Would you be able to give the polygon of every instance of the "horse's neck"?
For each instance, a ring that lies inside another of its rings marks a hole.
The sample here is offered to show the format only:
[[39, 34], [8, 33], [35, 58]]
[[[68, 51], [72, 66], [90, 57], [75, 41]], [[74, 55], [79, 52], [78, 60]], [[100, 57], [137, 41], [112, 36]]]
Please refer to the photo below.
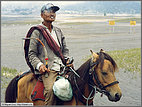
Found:
[[90, 60], [92, 59], [87, 60], [84, 64], [82, 64], [80, 68], [75, 71], [79, 74], [80, 78], [77, 77], [78, 84], [81, 85], [88, 82], [89, 74], [88, 72], [90, 67]]
[[[88, 103], [86, 101], [87, 100], [83, 98], [82, 95], [84, 95], [87, 99], [88, 97], [89, 96], [91, 91], [89, 85], [88, 81], [89, 83], [89, 75], [90, 63], [91, 59], [90, 59], [88, 60], [82, 65], [81, 66], [77, 71], [77, 72], [80, 76], [80, 78], [77, 77], [77, 80], [78, 86], [80, 90], [77, 91], [81, 91], [81, 95], [80, 93], [79, 96], [80, 101], [85, 102], [83, 103]], [[88, 100], [90, 101], [88, 102], [90, 104], [91, 103], [93, 99], [90, 99], [92, 100]], [[91, 96], [92, 98], [92, 95]]]

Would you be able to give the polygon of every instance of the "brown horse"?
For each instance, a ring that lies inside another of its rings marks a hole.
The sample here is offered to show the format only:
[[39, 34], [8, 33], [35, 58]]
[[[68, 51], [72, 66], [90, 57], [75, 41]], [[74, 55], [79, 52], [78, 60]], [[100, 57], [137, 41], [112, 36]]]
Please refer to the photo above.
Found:
[[[73, 97], [71, 101], [68, 101], [64, 102], [60, 100], [56, 97], [56, 101], [57, 101], [56, 105], [92, 105], [93, 103], [93, 99], [97, 91], [101, 93], [106, 95], [110, 101], [114, 101], [115, 102], [119, 101], [122, 95], [121, 90], [118, 84], [119, 83], [116, 79], [114, 73], [118, 70], [115, 61], [106, 53], [101, 49], [99, 53], [95, 53], [92, 51], [91, 50], [92, 56], [92, 58], [91, 58], [84, 63], [78, 70], [76, 70], [77, 75], [73, 72], [70, 73], [69, 78], [68, 78], [71, 84], [73, 91]], [[29, 103], [33, 103], [35, 105], [44, 105], [44, 101], [40, 100], [32, 101], [31, 98], [31, 93], [37, 81], [37, 80], [32, 73], [30, 73], [26, 75], [19, 80], [17, 81], [16, 79], [20, 76], [17, 76], [11, 81], [6, 90], [5, 99], [6, 102]]]

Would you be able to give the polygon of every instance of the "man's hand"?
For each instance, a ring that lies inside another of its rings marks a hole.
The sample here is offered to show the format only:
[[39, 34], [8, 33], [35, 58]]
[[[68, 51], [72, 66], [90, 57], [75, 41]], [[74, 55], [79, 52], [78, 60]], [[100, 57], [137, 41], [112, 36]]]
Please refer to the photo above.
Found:
[[44, 64], [43, 64], [39, 67], [39, 71], [42, 75], [44, 72], [50, 72], [49, 67], [48, 70]]
[[71, 64], [73, 63], [69, 64], [70, 62], [69, 58], [66, 63], [66, 66], [71, 67], [73, 68], [73, 64]]
[[65, 66], [73, 68], [73, 64], [68, 64]]
[[69, 58], [66, 62], [66, 65], [68, 65], [70, 61]]

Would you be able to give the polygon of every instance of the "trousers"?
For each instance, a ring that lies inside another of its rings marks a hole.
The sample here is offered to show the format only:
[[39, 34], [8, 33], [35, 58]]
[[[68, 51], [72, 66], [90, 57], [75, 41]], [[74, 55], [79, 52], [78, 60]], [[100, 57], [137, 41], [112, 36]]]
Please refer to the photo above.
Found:
[[56, 100], [54, 96], [53, 89], [53, 85], [57, 77], [58, 73], [57, 71], [52, 71], [52, 69], [49, 73], [48, 71], [48, 76], [42, 75], [42, 79], [44, 86], [44, 91], [45, 101], [45, 105], [55, 105], [56, 104]]

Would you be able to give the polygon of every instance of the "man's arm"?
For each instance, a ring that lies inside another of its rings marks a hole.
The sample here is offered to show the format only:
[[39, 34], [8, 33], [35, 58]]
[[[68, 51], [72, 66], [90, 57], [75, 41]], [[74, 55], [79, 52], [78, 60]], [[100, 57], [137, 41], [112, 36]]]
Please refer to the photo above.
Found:
[[61, 38], [62, 36], [62, 44], [63, 48], [62, 52], [64, 57], [67, 58], [69, 58], [69, 50], [66, 44], [66, 41], [64, 36], [61, 30], [61, 36], [62, 34]]
[[[38, 45], [38, 40], [34, 39], [30, 39], [29, 50], [28, 54], [29, 58], [29, 61], [32, 65], [35, 71], [35, 69], [38, 69], [38, 67], [41, 67], [39, 66], [43, 64], [40, 60], [37, 55], [38, 53], [38, 49], [37, 51], [38, 47], [37, 49]], [[38, 30], [34, 30], [31, 36], [33, 38], [39, 38], [40, 33], [39, 32]]]

